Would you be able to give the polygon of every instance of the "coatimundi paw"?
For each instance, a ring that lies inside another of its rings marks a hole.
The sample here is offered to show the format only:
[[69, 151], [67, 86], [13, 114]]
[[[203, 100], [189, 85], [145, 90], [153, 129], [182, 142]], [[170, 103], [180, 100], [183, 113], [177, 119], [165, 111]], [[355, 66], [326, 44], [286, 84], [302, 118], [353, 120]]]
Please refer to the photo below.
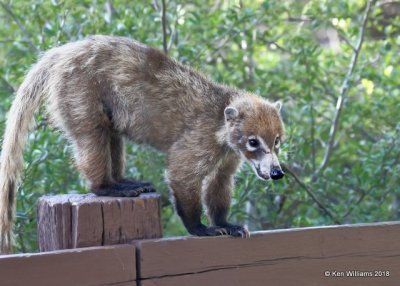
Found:
[[154, 191], [156, 190], [152, 187], [151, 183], [147, 182], [138, 181], [133, 179], [123, 179], [117, 182], [120, 184], [122, 184], [127, 186], [130, 188], [135, 189], [139, 186], [144, 186], [142, 193], [156, 192]]
[[198, 227], [194, 228], [188, 230], [190, 234], [198, 236], [217, 236], [230, 235], [236, 237], [249, 238], [250, 234], [247, 228], [241, 226], [228, 224], [229, 225], [223, 226], [225, 227], [214, 226], [208, 227], [204, 225], [199, 225]]
[[128, 183], [115, 183], [108, 185], [104, 185], [96, 188], [92, 188], [92, 192], [97, 195], [100, 196], [123, 197], [136, 197], [143, 193], [155, 192], [155, 190], [151, 184], [146, 182], [132, 181]]
[[229, 224], [227, 224], [225, 225], [220, 227], [216, 227], [220, 230], [223, 231], [223, 235], [230, 235], [236, 237], [248, 238], [250, 237], [250, 233], [247, 228], [242, 226]]

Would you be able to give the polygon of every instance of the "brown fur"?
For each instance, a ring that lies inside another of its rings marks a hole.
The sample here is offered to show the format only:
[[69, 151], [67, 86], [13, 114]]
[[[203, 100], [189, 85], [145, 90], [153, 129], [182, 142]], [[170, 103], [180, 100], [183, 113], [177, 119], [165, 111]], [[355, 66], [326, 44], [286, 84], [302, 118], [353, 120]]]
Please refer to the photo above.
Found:
[[[30, 122], [42, 99], [46, 101], [47, 108], [54, 124], [65, 133], [73, 147], [77, 168], [88, 181], [91, 189], [98, 194], [119, 195], [115, 190], [119, 190], [126, 196], [128, 180], [123, 178], [125, 163], [123, 137], [152, 146], [168, 154], [167, 180], [176, 203], [177, 210], [190, 233], [201, 235], [215, 235], [224, 231], [236, 235], [245, 233], [243, 229], [227, 223], [226, 218], [229, 208], [233, 176], [241, 161], [241, 156], [250, 156], [239, 142], [253, 133], [259, 135], [272, 147], [276, 133], [283, 137], [283, 127], [278, 110], [270, 103], [254, 95], [228, 87], [216, 84], [197, 72], [165, 56], [162, 52], [126, 38], [103, 36], [94, 36], [82, 41], [67, 44], [48, 51], [31, 70], [18, 91], [8, 117], [0, 164], [0, 252], [10, 252], [12, 222], [14, 218], [15, 194], [22, 167], [22, 150]], [[211, 229], [200, 224], [203, 198], [210, 220], [216, 227]], [[239, 116], [231, 120], [224, 117], [224, 110], [229, 104], [239, 110]], [[135, 192], [129, 195], [139, 195]]]

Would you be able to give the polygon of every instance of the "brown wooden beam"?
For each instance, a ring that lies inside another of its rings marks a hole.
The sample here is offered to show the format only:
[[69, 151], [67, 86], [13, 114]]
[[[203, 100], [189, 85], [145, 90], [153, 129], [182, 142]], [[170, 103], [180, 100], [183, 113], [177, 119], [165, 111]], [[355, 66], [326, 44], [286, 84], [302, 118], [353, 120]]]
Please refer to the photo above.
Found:
[[396, 222], [277, 230], [253, 233], [250, 239], [223, 237], [202, 238], [192, 237], [140, 240], [131, 245], [86, 248], [42, 253], [5, 256], [0, 256], [0, 285], [125, 285], [158, 286], [187, 285], [348, 285], [397, 285], [400, 278], [400, 223]]
[[136, 286], [136, 276], [135, 247], [132, 245], [115, 246], [86, 248], [71, 250], [64, 250], [51, 252], [30, 254], [6, 255], [0, 257], [0, 286], [17, 286], [28, 285], [53, 286], [108, 285], [124, 285]]
[[[321, 227], [278, 230], [254, 233], [250, 239], [224, 237], [202, 238], [191, 237], [137, 241], [139, 270], [138, 277], [141, 281], [141, 286], [154, 285], [166, 286], [172, 285], [325, 285], [396, 285], [400, 279], [400, 222]], [[372, 273], [373, 277], [349, 277], [352, 272], [355, 276]]]

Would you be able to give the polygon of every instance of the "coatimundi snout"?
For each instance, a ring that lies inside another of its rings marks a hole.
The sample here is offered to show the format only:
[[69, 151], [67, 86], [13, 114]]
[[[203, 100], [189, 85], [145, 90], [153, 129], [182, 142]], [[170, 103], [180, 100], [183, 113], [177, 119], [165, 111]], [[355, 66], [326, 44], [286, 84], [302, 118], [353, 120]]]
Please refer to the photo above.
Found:
[[[144, 192], [153, 190], [151, 184], [124, 178], [124, 138], [148, 145], [167, 153], [167, 164], [166, 179], [174, 199], [176, 209], [189, 233], [200, 236], [210, 236], [226, 234], [236, 236], [248, 236], [247, 229], [227, 222], [233, 183], [233, 176], [244, 158], [251, 166], [259, 178], [265, 180], [282, 178], [283, 174], [278, 159], [279, 148], [284, 136], [284, 128], [280, 114], [281, 102], [272, 103], [251, 93], [215, 83], [200, 73], [169, 58], [161, 52], [128, 38], [105, 36], [94, 36], [83, 40], [51, 49], [29, 71], [19, 89], [8, 115], [0, 162], [0, 249], [3, 253], [10, 251], [12, 223], [15, 215], [15, 198], [23, 165], [23, 148], [34, 113], [43, 101], [53, 124], [63, 132], [73, 147], [77, 167], [82, 175], [86, 178], [93, 193], [104, 196], [137, 196]], [[204, 202], [211, 226], [201, 224], [202, 202]]]

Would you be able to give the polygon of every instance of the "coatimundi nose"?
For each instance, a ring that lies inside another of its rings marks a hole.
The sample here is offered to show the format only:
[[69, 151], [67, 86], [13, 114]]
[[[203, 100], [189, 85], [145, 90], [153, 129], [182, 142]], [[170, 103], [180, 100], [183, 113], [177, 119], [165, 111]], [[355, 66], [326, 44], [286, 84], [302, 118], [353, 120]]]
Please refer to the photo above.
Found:
[[272, 168], [271, 173], [270, 171], [270, 175], [271, 179], [275, 180], [279, 180], [280, 179], [284, 176], [284, 172], [279, 168]]

